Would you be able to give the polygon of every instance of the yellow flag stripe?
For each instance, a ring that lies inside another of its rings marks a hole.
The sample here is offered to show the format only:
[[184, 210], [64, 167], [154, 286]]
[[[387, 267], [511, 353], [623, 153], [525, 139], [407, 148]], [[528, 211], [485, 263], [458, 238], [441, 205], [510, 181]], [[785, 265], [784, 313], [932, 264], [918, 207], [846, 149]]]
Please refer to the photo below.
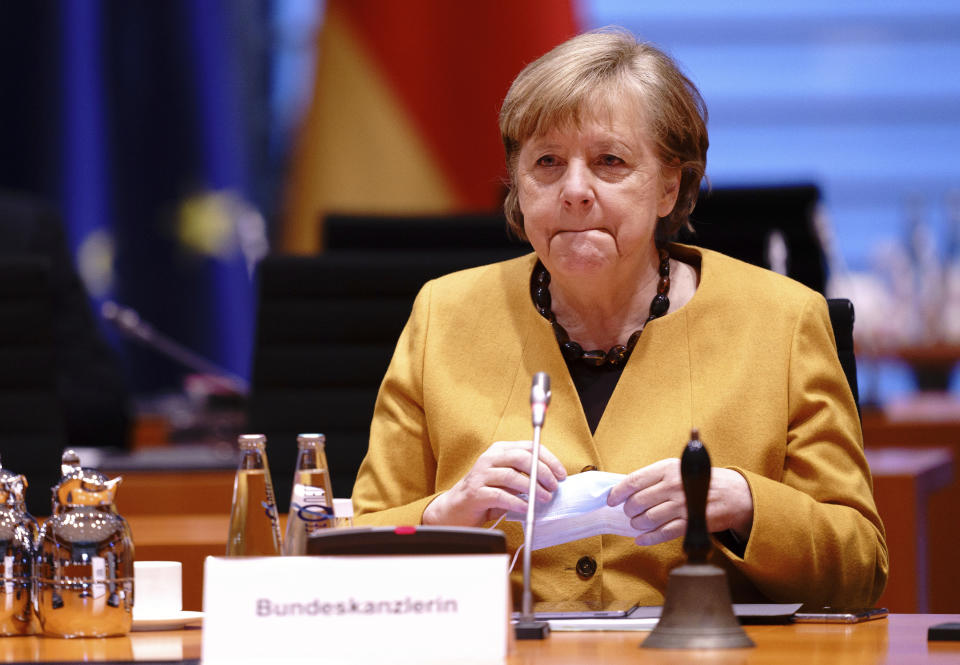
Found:
[[451, 212], [457, 208], [456, 197], [448, 181], [405, 112], [347, 22], [330, 4], [320, 41], [320, 56], [315, 81], [314, 98], [300, 137], [291, 167], [290, 186], [286, 195], [286, 215], [281, 242], [282, 252], [311, 253], [322, 247], [321, 218], [329, 212], [410, 214]]

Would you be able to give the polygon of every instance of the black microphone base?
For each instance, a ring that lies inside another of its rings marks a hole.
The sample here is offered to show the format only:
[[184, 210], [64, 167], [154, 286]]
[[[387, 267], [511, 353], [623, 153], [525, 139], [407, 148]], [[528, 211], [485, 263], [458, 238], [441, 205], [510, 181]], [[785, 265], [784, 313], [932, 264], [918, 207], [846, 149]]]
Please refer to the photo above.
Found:
[[549, 636], [550, 630], [548, 622], [544, 621], [519, 621], [515, 626], [515, 635], [517, 640], [542, 640]]

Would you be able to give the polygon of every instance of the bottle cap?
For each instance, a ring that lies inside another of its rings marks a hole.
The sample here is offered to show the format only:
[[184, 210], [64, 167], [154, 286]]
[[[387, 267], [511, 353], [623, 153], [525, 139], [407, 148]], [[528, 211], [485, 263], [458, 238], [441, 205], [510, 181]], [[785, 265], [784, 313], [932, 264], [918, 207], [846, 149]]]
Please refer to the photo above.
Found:
[[243, 434], [238, 437], [239, 448], [244, 449], [264, 447], [266, 442], [266, 437], [262, 434]]
[[338, 518], [352, 518], [354, 513], [353, 510], [352, 500], [348, 498], [334, 498], [333, 501], [334, 516]]
[[325, 445], [325, 435], [321, 433], [302, 433], [297, 436], [298, 446], [306, 446]]

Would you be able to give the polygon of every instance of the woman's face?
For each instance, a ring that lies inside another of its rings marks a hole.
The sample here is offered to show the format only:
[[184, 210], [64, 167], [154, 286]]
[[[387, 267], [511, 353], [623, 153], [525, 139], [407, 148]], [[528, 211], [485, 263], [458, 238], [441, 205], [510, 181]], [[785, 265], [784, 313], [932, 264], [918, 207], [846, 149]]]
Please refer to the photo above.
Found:
[[658, 218], [669, 214], [676, 201], [680, 177], [679, 169], [661, 168], [651, 140], [630, 104], [609, 105], [609, 112], [584, 113], [578, 128], [574, 123], [554, 128], [543, 135], [531, 137], [520, 148], [517, 169], [518, 196], [526, 234], [542, 262], [552, 274], [579, 277], [624, 275], [648, 265], [655, 254], [654, 233]]

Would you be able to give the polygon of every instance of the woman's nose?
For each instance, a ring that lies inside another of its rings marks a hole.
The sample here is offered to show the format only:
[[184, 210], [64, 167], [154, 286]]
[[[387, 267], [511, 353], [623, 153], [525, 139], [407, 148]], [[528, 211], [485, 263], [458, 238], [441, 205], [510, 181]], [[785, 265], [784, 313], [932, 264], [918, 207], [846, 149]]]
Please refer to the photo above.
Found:
[[594, 194], [590, 172], [586, 165], [573, 159], [568, 165], [564, 173], [561, 193], [563, 205], [570, 208], [589, 208], [594, 200]]

